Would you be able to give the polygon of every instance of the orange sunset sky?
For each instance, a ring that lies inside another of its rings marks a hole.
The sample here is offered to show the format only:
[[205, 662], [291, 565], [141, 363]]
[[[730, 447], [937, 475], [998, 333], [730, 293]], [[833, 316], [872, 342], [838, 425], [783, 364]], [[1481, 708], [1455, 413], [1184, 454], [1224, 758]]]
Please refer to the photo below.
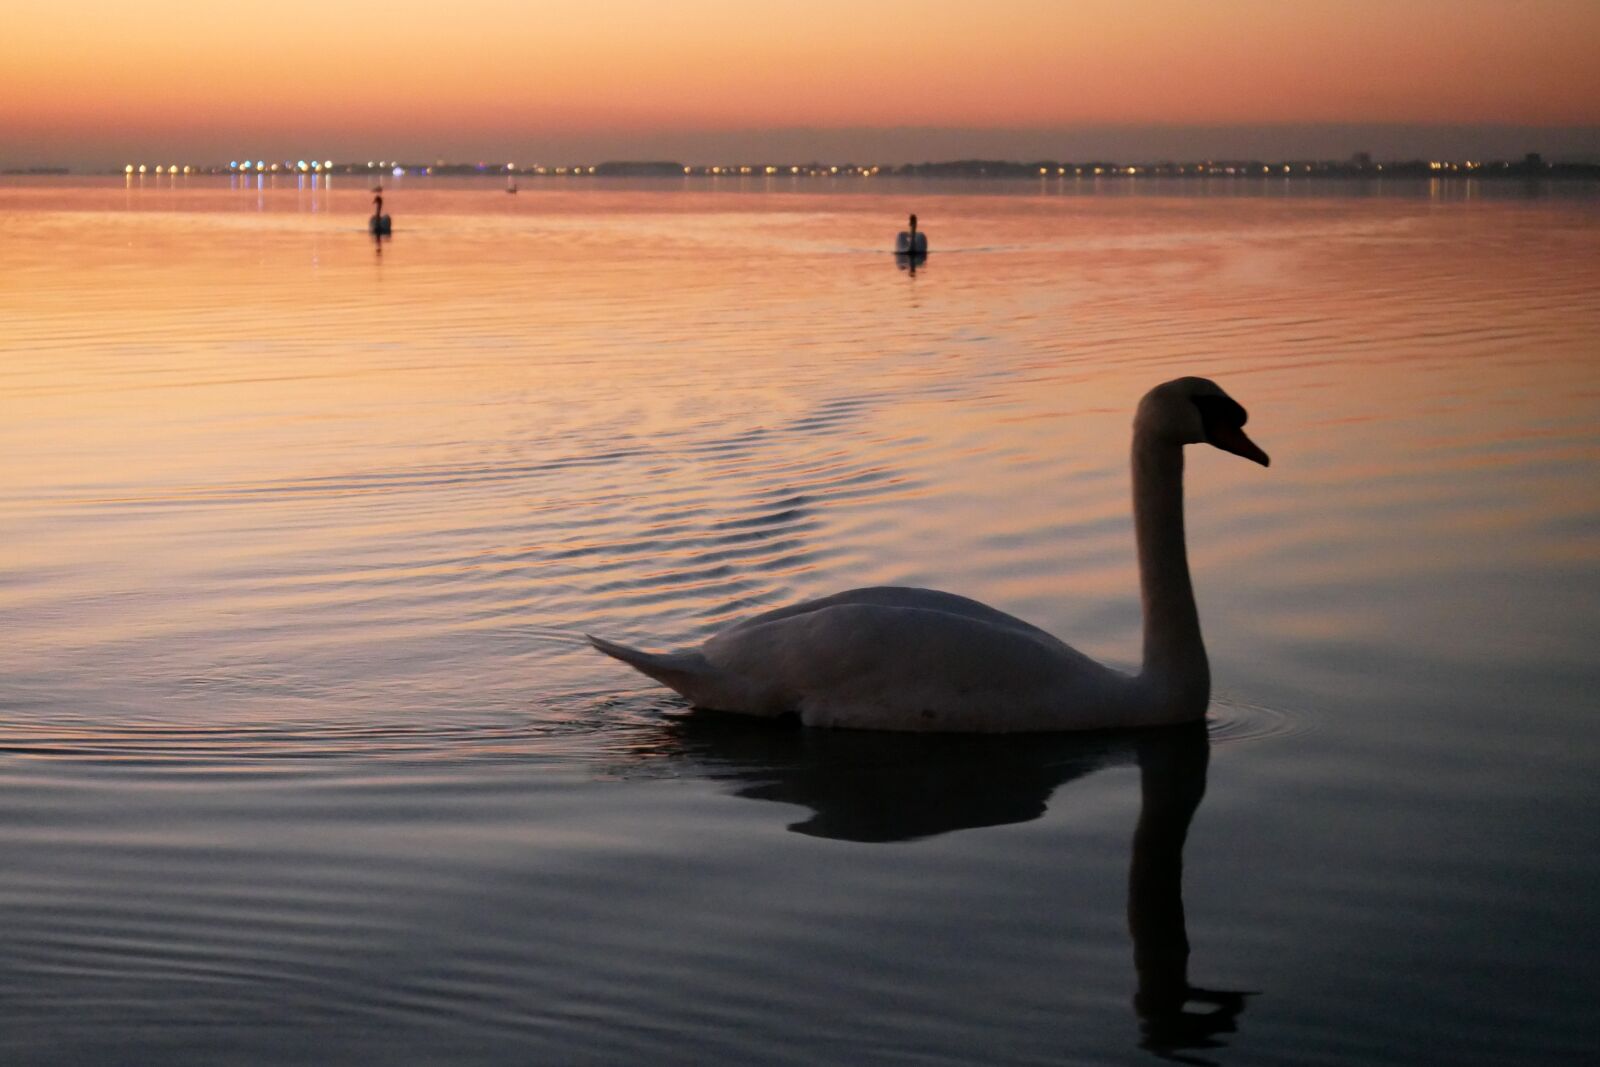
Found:
[[1358, 149], [1404, 152], [1406, 137], [1480, 154], [1527, 149], [1575, 157], [1600, 154], [1600, 0], [909, 0], [356, 0], [165, 0], [154, 5], [105, 0], [8, 0], [0, 59], [0, 163], [113, 164], [146, 157], [215, 162], [235, 155], [536, 160], [669, 157], [696, 163], [727, 156], [848, 157], [893, 162], [964, 155], [1174, 157], [1242, 152], [1339, 155]]

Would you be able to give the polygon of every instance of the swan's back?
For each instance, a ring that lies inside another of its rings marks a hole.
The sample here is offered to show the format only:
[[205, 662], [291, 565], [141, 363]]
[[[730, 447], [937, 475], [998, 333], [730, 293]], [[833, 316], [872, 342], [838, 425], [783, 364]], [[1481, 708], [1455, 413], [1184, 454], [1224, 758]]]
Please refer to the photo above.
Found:
[[1020, 619], [970, 598], [942, 591], [916, 587], [877, 586], [854, 589], [776, 609], [741, 620], [723, 631], [720, 636], [735, 633], [745, 628], [843, 605], [868, 605], [887, 608], [921, 609], [974, 619], [992, 625], [1025, 632], [1060, 644], [1053, 635]]

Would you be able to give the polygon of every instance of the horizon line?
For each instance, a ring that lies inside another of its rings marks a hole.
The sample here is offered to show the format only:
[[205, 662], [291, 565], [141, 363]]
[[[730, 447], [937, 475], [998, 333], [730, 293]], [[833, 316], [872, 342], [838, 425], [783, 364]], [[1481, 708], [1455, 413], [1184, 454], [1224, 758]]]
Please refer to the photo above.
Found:
[[132, 162], [110, 167], [78, 167], [48, 164], [24, 164], [0, 168], [0, 174], [11, 176], [127, 176], [131, 177], [364, 175], [377, 178], [410, 176], [621, 177], [1107, 177], [1338, 176], [1370, 176], [1416, 174], [1427, 176], [1491, 176], [1497, 173], [1571, 170], [1600, 172], [1600, 161], [1589, 159], [1545, 159], [1541, 152], [1528, 151], [1519, 158], [1441, 158], [1435, 155], [1405, 155], [1378, 160], [1364, 151], [1342, 158], [1244, 156], [1145, 160], [965, 157], [900, 164], [816, 161], [692, 163], [663, 159], [615, 159], [570, 164], [462, 162], [437, 158], [431, 163], [403, 159], [358, 161], [304, 160], [267, 161], [263, 159], [197, 164]]
[[19, 130], [0, 149], [0, 167], [15, 169], [49, 166], [92, 171], [118, 169], [130, 160], [225, 160], [246, 149], [269, 161], [314, 151], [318, 158], [436, 160], [535, 160], [546, 162], [616, 160], [681, 160], [694, 167], [755, 160], [764, 162], [865, 161], [881, 166], [968, 159], [1017, 160], [1121, 160], [1136, 164], [1209, 159], [1336, 160], [1364, 151], [1382, 159], [1513, 159], [1533, 150], [1560, 162], [1600, 163], [1600, 124], [1433, 123], [1348, 121], [1311, 123], [1110, 123], [1063, 126], [811, 126], [646, 129], [534, 130], [523, 132], [410, 131], [396, 136], [318, 129], [158, 130], [95, 138]]

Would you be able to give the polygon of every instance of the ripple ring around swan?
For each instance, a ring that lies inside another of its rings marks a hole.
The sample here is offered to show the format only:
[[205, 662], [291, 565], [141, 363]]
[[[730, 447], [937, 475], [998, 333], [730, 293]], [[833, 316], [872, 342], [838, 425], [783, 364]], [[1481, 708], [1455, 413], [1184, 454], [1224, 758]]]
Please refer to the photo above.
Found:
[[1301, 734], [1314, 728], [1310, 717], [1303, 713], [1239, 701], [1231, 698], [1214, 696], [1209, 706], [1206, 718], [1208, 733], [1213, 743], [1219, 745], [1252, 742]]

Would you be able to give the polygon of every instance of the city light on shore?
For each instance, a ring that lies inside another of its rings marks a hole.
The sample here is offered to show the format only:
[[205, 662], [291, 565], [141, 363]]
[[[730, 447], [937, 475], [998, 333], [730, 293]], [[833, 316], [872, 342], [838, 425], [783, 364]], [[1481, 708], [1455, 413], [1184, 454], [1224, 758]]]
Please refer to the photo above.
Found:
[[1046, 188], [1058, 183], [1217, 179], [1283, 182], [1305, 179], [1379, 179], [1432, 178], [1491, 179], [1499, 177], [1600, 178], [1600, 165], [1549, 161], [1534, 151], [1513, 159], [1423, 159], [1376, 162], [1365, 152], [1337, 160], [1214, 160], [1123, 163], [1112, 161], [1069, 162], [1053, 159], [1036, 161], [968, 160], [906, 164], [751, 162], [686, 164], [675, 161], [613, 161], [552, 166], [536, 163], [459, 163], [437, 158], [431, 163], [385, 160], [339, 163], [332, 159], [293, 159], [281, 163], [246, 159], [213, 164], [124, 164], [119, 172], [127, 176], [151, 173], [162, 177], [206, 175], [254, 175], [258, 181], [290, 176], [331, 179], [337, 173], [404, 178], [464, 178], [513, 175], [566, 179], [707, 179], [716, 184], [854, 180], [880, 178], [952, 178], [988, 180], [1031, 180]]

